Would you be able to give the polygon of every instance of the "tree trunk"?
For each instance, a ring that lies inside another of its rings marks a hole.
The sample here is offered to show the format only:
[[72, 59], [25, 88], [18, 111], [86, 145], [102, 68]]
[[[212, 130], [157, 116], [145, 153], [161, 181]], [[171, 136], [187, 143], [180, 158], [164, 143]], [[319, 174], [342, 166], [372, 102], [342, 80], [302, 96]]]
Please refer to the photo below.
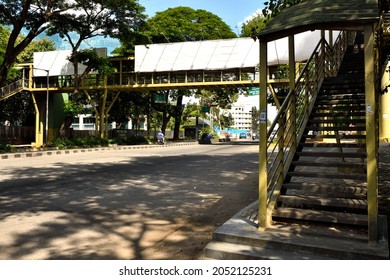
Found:
[[182, 104], [183, 100], [183, 96], [181, 95], [179, 95], [177, 99], [176, 107], [175, 110], [175, 114], [174, 119], [175, 117], [174, 135], [173, 140], [179, 140], [180, 134], [180, 129], [182, 113], [183, 109]]

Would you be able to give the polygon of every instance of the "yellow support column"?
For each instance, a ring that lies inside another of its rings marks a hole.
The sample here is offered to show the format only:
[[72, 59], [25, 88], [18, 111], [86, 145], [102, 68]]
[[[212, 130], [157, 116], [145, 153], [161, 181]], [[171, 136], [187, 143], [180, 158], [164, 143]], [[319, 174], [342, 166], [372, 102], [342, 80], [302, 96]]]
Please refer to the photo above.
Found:
[[289, 83], [290, 91], [294, 91], [291, 100], [292, 105], [288, 107], [290, 108], [289, 115], [291, 130], [293, 134], [291, 135], [292, 139], [292, 149], [291, 153], [295, 153], [297, 146], [296, 119], [296, 101], [295, 84], [296, 74], [295, 67], [296, 63], [295, 58], [295, 43], [294, 36], [289, 36], [288, 40], [289, 62]]
[[[379, 117], [379, 126], [380, 124], [379, 133], [379, 141], [382, 142], [389, 142], [390, 140], [390, 93], [387, 93], [380, 96], [379, 109], [380, 112]], [[390, 85], [390, 77], [389, 72], [385, 71], [384, 72], [382, 78], [382, 82], [381, 87], [382, 89]], [[390, 65], [390, 61], [386, 66], [386, 69], [389, 69]]]
[[38, 147], [39, 147], [43, 146], [44, 124], [42, 116], [44, 115], [40, 114], [39, 105], [36, 95], [33, 93], [32, 92], [32, 97], [35, 110], [36, 114], [35, 129], [35, 143], [33, 143], [33, 146]]
[[366, 118], [366, 141], [367, 163], [367, 189], [368, 211], [368, 234], [369, 242], [378, 242], [378, 167], [377, 150], [376, 148], [378, 143], [377, 136], [376, 111], [377, 113], [375, 94], [375, 76], [374, 63], [375, 59], [374, 42], [374, 29], [373, 25], [365, 25], [364, 30], [364, 45], [365, 81]]
[[268, 221], [267, 208], [267, 184], [268, 186], [267, 177], [267, 42], [260, 42], [260, 85], [259, 105], [260, 111], [259, 134], [259, 206], [259, 211], [258, 215], [259, 223], [259, 230], [263, 231], [267, 226]]

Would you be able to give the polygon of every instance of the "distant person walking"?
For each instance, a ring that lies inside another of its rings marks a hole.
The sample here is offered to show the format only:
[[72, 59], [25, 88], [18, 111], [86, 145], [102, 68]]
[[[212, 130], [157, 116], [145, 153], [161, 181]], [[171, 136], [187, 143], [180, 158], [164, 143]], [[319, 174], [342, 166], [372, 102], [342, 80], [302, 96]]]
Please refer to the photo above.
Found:
[[160, 130], [157, 135], [157, 140], [159, 144], [164, 144], [165, 142], [164, 134], [163, 134], [161, 130]]

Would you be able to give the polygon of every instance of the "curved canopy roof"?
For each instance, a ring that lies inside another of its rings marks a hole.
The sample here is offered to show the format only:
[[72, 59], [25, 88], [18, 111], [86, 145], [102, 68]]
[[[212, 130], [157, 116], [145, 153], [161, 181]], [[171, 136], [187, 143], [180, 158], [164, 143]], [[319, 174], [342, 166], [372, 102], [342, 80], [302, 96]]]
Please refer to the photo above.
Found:
[[377, 21], [379, 17], [378, 0], [306, 0], [303, 2], [282, 10], [266, 27], [262, 29], [258, 35], [259, 40], [270, 41], [309, 30], [313, 30], [317, 29], [321, 30], [360, 30], [363, 25], [368, 22]]

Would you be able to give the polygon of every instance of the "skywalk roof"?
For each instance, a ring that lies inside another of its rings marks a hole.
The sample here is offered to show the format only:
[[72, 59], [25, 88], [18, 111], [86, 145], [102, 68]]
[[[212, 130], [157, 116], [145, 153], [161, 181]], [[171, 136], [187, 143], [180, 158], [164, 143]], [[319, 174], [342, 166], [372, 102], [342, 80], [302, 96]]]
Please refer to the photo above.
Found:
[[322, 29], [327, 30], [331, 29], [336, 30], [358, 30], [367, 22], [377, 21], [379, 17], [378, 0], [306, 0], [306, 1], [285, 9], [278, 15], [260, 32], [258, 36], [260, 40], [270, 41], [308, 30]]
[[[233, 39], [202, 41], [160, 44], [138, 45], [135, 48], [135, 72], [162, 72], [175, 71], [198, 70], [217, 70], [258, 67], [259, 61], [259, 42], [255, 41], [251, 38], [237, 38]], [[320, 31], [310, 31], [295, 35], [295, 39], [296, 61], [302, 61], [308, 59], [320, 39]], [[283, 39], [268, 43], [268, 65], [284, 64], [288, 63], [288, 38], [281, 38]], [[339, 33], [335, 31], [335, 36]]]

